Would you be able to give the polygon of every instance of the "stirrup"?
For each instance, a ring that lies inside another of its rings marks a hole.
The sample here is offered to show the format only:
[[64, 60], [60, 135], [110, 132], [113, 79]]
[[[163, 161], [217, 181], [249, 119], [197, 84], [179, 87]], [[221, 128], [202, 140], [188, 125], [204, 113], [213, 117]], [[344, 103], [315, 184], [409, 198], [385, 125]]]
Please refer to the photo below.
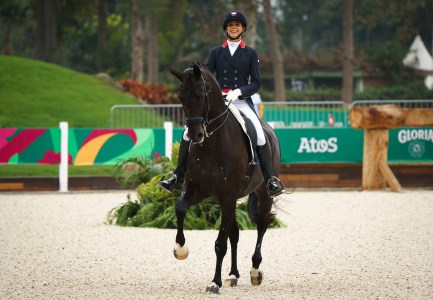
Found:
[[[268, 195], [272, 198], [280, 195], [285, 192], [285, 189], [278, 177], [272, 176], [267, 182], [266, 186], [267, 188]], [[273, 190], [269, 189], [271, 184], [275, 184], [276, 186]]]
[[[158, 185], [166, 191], [171, 193], [176, 188], [179, 183], [178, 176], [173, 172], [169, 172], [165, 174], [164, 174], [162, 178], [159, 182]], [[171, 178], [164, 180], [165, 177], [170, 174], [172, 174]], [[174, 182], [170, 182], [168, 181], [173, 181], [174, 179]]]

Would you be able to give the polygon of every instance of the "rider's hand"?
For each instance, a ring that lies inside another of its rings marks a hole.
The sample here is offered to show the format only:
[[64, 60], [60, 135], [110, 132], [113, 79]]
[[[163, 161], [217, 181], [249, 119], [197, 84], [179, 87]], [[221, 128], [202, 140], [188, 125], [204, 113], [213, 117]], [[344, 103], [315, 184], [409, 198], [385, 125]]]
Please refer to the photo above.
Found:
[[229, 101], [234, 101], [238, 100], [239, 96], [241, 96], [241, 94], [242, 94], [240, 89], [237, 89], [229, 91], [226, 97], [226, 100]]

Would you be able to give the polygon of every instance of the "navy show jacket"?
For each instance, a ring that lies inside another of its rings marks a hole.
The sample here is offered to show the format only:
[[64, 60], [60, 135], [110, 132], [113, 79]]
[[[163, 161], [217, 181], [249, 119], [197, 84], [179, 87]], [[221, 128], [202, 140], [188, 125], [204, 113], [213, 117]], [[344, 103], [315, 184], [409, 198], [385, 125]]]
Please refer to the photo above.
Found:
[[221, 45], [215, 47], [211, 50], [207, 60], [206, 66], [210, 72], [214, 74], [219, 85], [222, 90], [229, 89], [233, 90], [239, 88], [243, 95], [240, 97], [245, 99], [254, 112], [255, 110], [250, 96], [256, 93], [260, 87], [260, 81], [259, 62], [257, 53], [254, 48], [248, 47], [241, 39], [241, 41], [233, 56], [231, 54], [228, 46], [228, 42], [226, 41]]

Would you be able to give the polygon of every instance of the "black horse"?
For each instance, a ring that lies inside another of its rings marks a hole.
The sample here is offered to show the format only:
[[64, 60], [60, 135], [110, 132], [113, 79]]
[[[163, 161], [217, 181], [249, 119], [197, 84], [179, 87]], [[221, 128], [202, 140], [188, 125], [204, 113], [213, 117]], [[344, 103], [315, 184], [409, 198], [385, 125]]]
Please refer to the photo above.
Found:
[[[239, 230], [236, 220], [235, 212], [237, 199], [249, 195], [248, 202], [249, 214], [252, 220], [257, 226], [258, 235], [254, 253], [252, 257], [251, 281], [253, 285], [261, 284], [263, 277], [263, 272], [258, 269], [262, 260], [261, 249], [263, 237], [269, 225], [276, 217], [271, 211], [273, 200], [268, 194], [262, 173], [259, 164], [250, 164], [249, 153], [250, 145], [239, 123], [226, 106], [218, 84], [215, 78], [203, 65], [195, 63], [183, 73], [168, 66], [171, 73], [180, 80], [178, 96], [186, 116], [186, 124], [188, 128], [188, 136], [192, 141], [188, 157], [186, 177], [182, 195], [175, 207], [178, 224], [174, 254], [179, 259], [185, 259], [188, 255], [183, 229], [184, 220], [188, 207], [198, 203], [209, 196], [215, 198], [219, 203], [222, 214], [222, 220], [217, 239], [215, 243], [216, 263], [215, 274], [211, 284], [207, 287], [206, 291], [217, 293], [222, 285], [221, 272], [222, 263], [227, 251], [227, 239], [231, 244], [231, 270], [225, 284], [236, 285], [239, 274], [237, 267], [237, 245], [239, 238]], [[272, 161], [276, 177], [279, 173], [280, 148], [278, 139], [271, 127], [267, 123], [262, 122], [268, 146], [272, 154]]]

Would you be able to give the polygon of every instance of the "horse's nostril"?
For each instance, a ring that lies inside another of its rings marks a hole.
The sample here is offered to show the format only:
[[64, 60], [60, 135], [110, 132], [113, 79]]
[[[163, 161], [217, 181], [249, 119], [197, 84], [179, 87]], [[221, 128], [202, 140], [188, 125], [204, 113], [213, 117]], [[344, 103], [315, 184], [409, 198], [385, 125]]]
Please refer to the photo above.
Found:
[[197, 134], [197, 137], [200, 139], [202, 139], [204, 136], [205, 135], [201, 132]]

